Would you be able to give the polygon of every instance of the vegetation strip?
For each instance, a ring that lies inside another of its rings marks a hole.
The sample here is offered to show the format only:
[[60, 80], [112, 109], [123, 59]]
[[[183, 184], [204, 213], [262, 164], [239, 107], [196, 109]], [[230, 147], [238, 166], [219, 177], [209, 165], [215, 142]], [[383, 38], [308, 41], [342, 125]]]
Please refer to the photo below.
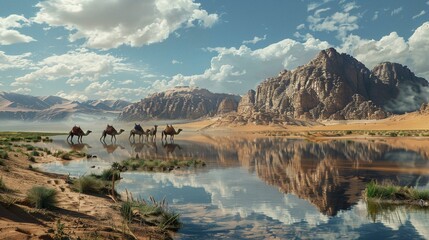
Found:
[[369, 182], [366, 187], [364, 191], [364, 197], [368, 200], [372, 200], [396, 204], [409, 204], [418, 205], [422, 207], [429, 207], [429, 190], [419, 190], [408, 186], [403, 187], [395, 185], [388, 183], [379, 184], [374, 181]]
[[166, 172], [175, 169], [183, 167], [190, 168], [203, 167], [207, 164], [202, 160], [197, 159], [185, 160], [170, 160], [148, 159], [142, 159], [130, 158], [125, 160], [120, 163], [115, 162], [112, 166], [113, 169], [117, 169], [122, 171], [127, 170], [141, 170], [155, 172], [157, 171], [162, 172]]

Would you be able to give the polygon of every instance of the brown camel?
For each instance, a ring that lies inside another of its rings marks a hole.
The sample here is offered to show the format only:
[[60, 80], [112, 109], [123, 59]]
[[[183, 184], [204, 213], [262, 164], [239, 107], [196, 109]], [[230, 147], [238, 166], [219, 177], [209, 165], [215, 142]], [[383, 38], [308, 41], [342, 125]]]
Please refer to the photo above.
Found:
[[130, 132], [129, 141], [132, 135], [133, 137], [134, 143], [135, 141], [135, 135], [139, 135], [139, 143], [141, 140], [142, 135], [146, 135], [146, 139], [148, 139], [148, 138], [149, 133], [147, 132], [151, 130], [144, 131], [140, 124], [135, 124], [135, 126]]
[[[99, 140], [105, 142], [105, 139], [107, 135], [111, 135], [111, 140], [113, 143], [113, 139], [114, 137], [116, 143], [116, 135], [120, 135], [120, 134], [125, 131], [122, 129], [121, 128], [119, 132], [111, 125], [107, 125], [106, 129], [104, 131], [103, 129], [102, 135]], [[103, 137], [103, 141], [102, 139]]]
[[88, 130], [85, 134], [83, 131], [80, 127], [75, 125], [69, 133], [68, 137], [67, 138], [67, 143], [70, 137], [70, 142], [73, 143], [73, 137], [76, 136], [78, 137], [78, 142], [82, 142], [82, 137], [85, 136], [89, 135], [92, 131]]
[[158, 125], [154, 125], [154, 127], [150, 129], [147, 129], [148, 135], [152, 136], [151, 137], [151, 141], [152, 141], [156, 140], [156, 136], [157, 130]]
[[168, 123], [166, 127], [162, 132], [162, 139], [163, 141], [165, 135], [165, 140], [167, 140], [167, 135], [170, 135], [170, 141], [174, 141], [174, 136], [179, 134], [182, 130], [183, 129], [178, 129], [178, 130], [177, 132], [171, 124], [169, 127]]

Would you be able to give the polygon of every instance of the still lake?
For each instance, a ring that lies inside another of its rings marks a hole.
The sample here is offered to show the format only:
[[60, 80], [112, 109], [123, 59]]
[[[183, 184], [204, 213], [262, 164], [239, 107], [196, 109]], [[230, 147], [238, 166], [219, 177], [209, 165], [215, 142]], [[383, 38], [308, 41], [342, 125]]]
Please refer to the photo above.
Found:
[[218, 135], [205, 135], [199, 132], [185, 133], [177, 136], [174, 143], [162, 143], [159, 136], [156, 142], [132, 143], [128, 142], [128, 129], [113, 145], [108, 137], [103, 145], [99, 140], [100, 132], [95, 131], [83, 139], [85, 144], [68, 144], [63, 136], [55, 136], [53, 143], [37, 143], [50, 149], [79, 150], [98, 157], [89, 159], [55, 162], [37, 166], [46, 171], [77, 176], [102, 171], [114, 162], [138, 155], [142, 158], [185, 159], [203, 159], [208, 165], [195, 170], [180, 169], [167, 173], [127, 172], [120, 175], [124, 178], [117, 183], [118, 192], [130, 191], [135, 197], [147, 198], [152, 196], [159, 200], [165, 197], [172, 208], [181, 213], [183, 227], [175, 237], [181, 239], [364, 239], [429, 239], [429, 211], [407, 207], [383, 207], [362, 201], [362, 191], [370, 180], [385, 181], [429, 190], [429, 151], [423, 147], [429, 139], [411, 139], [335, 140], [315, 142], [297, 139], [251, 135], [240, 137], [226, 134]]

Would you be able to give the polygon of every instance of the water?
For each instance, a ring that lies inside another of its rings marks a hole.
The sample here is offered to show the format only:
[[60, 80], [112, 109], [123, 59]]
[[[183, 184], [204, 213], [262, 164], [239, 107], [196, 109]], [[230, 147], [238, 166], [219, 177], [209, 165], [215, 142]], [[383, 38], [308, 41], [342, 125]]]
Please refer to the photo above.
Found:
[[409, 140], [401, 139], [387, 140], [337, 140], [318, 142], [309, 142], [305, 140], [249, 136], [245, 138], [228, 136], [205, 136], [195, 132], [185, 134], [177, 136], [174, 144], [162, 144], [159, 139], [156, 143], [130, 144], [127, 133], [120, 136], [116, 144], [100, 144], [98, 132], [84, 138], [85, 145], [70, 145], [65, 142], [65, 136], [55, 137], [53, 143], [38, 143], [44, 147], [68, 150], [76, 149], [98, 156], [95, 158], [45, 164], [40, 166], [43, 170], [60, 173], [69, 173], [74, 176], [98, 172], [115, 162], [133, 156], [169, 159], [186, 159], [197, 158], [206, 160], [207, 166], [196, 170], [179, 169], [169, 173], [125, 172], [117, 186], [118, 192], [130, 191], [135, 196], [147, 197], [152, 196], [159, 200], [165, 197], [172, 208], [181, 213], [181, 217], [184, 225], [176, 237], [182, 239], [287, 239], [292, 238], [303, 239], [387, 239], [420, 239], [429, 238], [429, 212], [408, 207], [370, 206], [362, 200], [362, 191], [370, 180], [395, 182], [401, 185], [413, 186], [424, 189], [429, 189], [429, 151], [426, 146], [428, 140], [421, 139]]

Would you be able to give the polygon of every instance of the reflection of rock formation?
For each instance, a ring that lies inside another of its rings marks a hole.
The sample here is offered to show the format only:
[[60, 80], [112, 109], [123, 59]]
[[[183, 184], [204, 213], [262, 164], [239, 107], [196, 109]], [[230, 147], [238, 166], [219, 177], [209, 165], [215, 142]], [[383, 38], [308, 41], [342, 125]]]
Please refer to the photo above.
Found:
[[336, 215], [338, 211], [348, 209], [361, 198], [361, 193], [367, 183], [373, 179], [380, 181], [389, 180], [402, 185], [423, 185], [428, 182], [428, 178], [419, 176], [426, 169], [429, 174], [429, 149], [425, 141], [407, 140], [412, 142], [401, 141], [397, 139], [366, 141], [335, 140], [322, 142], [309, 142], [305, 140], [297, 140], [281, 138], [262, 138], [250, 139], [228, 136], [219, 137], [207, 136], [206, 140], [198, 142], [179, 141], [182, 150], [178, 151], [178, 146], [168, 145], [164, 151], [155, 152], [153, 148], [145, 144], [133, 146], [134, 156], [137, 152], [141, 158], [176, 159], [203, 159], [210, 168], [240, 166], [244, 167], [255, 173], [266, 183], [278, 187], [283, 193], [290, 193], [308, 201], [318, 207], [321, 212], [327, 215]]
[[[252, 141], [239, 140], [229, 141], [225, 138], [218, 139], [219, 155], [219, 161], [223, 161], [222, 153], [227, 147], [228, 151], [236, 148], [237, 158], [241, 165], [246, 166], [257, 173], [259, 177], [269, 184], [277, 186], [285, 193], [291, 193], [309, 201], [318, 207], [323, 214], [334, 215], [340, 210], [348, 209], [358, 201], [366, 183], [373, 179], [380, 181], [388, 179], [403, 185], [415, 185], [419, 177], [417, 174], [399, 174], [391, 171], [395, 171], [407, 169], [417, 169], [428, 166], [428, 162], [418, 153], [399, 148], [394, 148], [385, 143], [377, 142], [332, 141], [318, 143], [299, 140], [291, 140], [276, 138], [271, 139], [267, 138], [256, 139]], [[419, 184], [427, 184], [427, 178], [419, 179]]]

